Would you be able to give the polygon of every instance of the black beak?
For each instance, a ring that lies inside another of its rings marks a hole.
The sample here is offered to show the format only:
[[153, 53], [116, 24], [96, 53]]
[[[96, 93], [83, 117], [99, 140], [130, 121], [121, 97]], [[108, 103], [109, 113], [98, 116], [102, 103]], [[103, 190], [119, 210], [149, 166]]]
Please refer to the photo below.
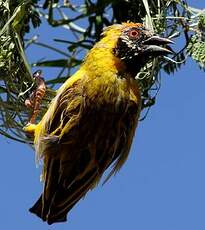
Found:
[[166, 45], [175, 43], [169, 39], [160, 37], [158, 35], [154, 35], [143, 42], [143, 44], [145, 47], [144, 52], [156, 55], [160, 55], [173, 54], [173, 52], [171, 50], [164, 47], [159, 46], [162, 45]]

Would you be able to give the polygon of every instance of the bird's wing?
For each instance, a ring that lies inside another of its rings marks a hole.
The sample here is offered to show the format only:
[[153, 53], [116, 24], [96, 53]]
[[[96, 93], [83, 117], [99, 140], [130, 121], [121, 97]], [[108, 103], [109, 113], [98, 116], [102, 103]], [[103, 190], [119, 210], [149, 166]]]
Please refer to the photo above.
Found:
[[[90, 153], [87, 149], [83, 149], [86, 144], [81, 144], [78, 139], [82, 137], [83, 130], [80, 130], [79, 126], [86, 109], [89, 110], [89, 106], [85, 104], [81, 78], [75, 78], [75, 80], [71, 80], [72, 84], [68, 81], [67, 87], [65, 83], [62, 88], [57, 92], [57, 97], [54, 99], [45, 115], [36, 130], [35, 141], [36, 148], [39, 156], [43, 158], [44, 162], [43, 176], [45, 184], [43, 194], [36, 203], [30, 210], [32, 212], [36, 214], [44, 220], [50, 223], [66, 220], [66, 214], [75, 204], [78, 200], [82, 198], [95, 182], [98, 174], [98, 170], [96, 166], [87, 167], [90, 161]], [[79, 135], [81, 132], [81, 137]]]
[[86, 194], [88, 190], [94, 187], [99, 180], [105, 170], [115, 161], [114, 168], [111, 174], [121, 167], [127, 157], [136, 126], [138, 106], [134, 103], [127, 101], [123, 102], [119, 113], [113, 113], [112, 108], [113, 104], [97, 106], [86, 97], [81, 79], [79, 79], [74, 82], [60, 91], [44, 117], [41, 124], [41, 131], [36, 135], [38, 136], [36, 144], [39, 149], [44, 159], [44, 177], [45, 183], [42, 198], [31, 208], [31, 212], [35, 213], [50, 224], [56, 222], [66, 220], [66, 214], [75, 204], [80, 199]]

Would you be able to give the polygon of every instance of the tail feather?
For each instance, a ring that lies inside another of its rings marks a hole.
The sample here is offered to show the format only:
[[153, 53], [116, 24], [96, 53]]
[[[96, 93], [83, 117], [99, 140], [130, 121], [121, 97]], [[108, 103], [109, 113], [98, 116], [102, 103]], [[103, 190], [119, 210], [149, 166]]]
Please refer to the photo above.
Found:
[[63, 222], [67, 221], [67, 213], [62, 215], [63, 216], [59, 216], [55, 221], [46, 220], [48, 219], [43, 215], [42, 214], [42, 209], [43, 205], [41, 204], [43, 204], [42, 199], [42, 195], [41, 195], [37, 202], [34, 205], [34, 206], [29, 209], [30, 212], [36, 215], [44, 221], [47, 221], [49, 225], [50, 224], [51, 224], [55, 222]]
[[53, 200], [50, 206], [50, 209], [47, 216], [48, 222], [48, 223], [52, 223], [56, 222], [68, 213], [82, 197], [86, 196], [85, 195], [92, 186], [94, 181], [96, 180], [96, 170], [93, 170], [86, 174], [82, 179], [75, 182], [68, 190], [62, 187], [57, 191]]
[[42, 217], [42, 194], [39, 199], [37, 201], [33, 206], [33, 207], [30, 208], [29, 211], [34, 214], [35, 214], [39, 217], [43, 219], [43, 221], [46, 221], [46, 219]]
[[44, 189], [43, 193], [38, 200], [34, 205], [29, 211], [35, 214], [39, 217], [44, 221], [45, 221], [49, 224], [51, 224], [59, 222], [63, 222], [67, 220], [67, 214], [73, 207], [87, 192], [91, 188], [97, 177], [97, 172], [96, 168], [90, 171], [81, 178], [73, 182], [70, 180], [65, 180], [69, 178], [64, 178], [60, 175], [59, 166], [60, 165], [59, 160], [53, 160], [48, 161], [48, 165], [47, 172]]

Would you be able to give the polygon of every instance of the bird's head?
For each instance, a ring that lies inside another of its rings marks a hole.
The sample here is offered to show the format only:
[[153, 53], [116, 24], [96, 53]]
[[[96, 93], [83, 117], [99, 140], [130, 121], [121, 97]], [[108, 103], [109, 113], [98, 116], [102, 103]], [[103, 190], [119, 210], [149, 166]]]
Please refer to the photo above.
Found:
[[122, 60], [127, 66], [129, 70], [134, 72], [138, 72], [141, 67], [151, 58], [163, 55], [171, 54], [173, 52], [165, 46], [173, 42], [167, 38], [163, 38], [154, 33], [147, 29], [140, 23], [121, 23], [123, 24], [118, 24], [110, 26], [105, 30], [104, 34], [111, 38], [117, 34], [117, 39], [114, 46], [113, 51], [114, 55]]

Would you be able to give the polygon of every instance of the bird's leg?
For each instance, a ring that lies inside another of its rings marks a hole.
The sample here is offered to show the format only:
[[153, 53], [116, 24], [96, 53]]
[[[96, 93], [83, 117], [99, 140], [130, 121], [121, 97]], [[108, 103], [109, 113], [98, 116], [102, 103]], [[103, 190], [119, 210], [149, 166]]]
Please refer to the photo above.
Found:
[[29, 122], [32, 124], [35, 124], [35, 121], [38, 114], [40, 110], [40, 105], [43, 98], [45, 94], [46, 89], [45, 82], [41, 74], [41, 71], [36, 71], [33, 76], [35, 78], [37, 87], [36, 88], [34, 92], [32, 93], [31, 102], [31, 106], [33, 103], [33, 112]]
[[45, 82], [43, 77], [42, 76], [42, 72], [40, 69], [33, 74], [33, 78], [35, 79], [36, 83], [36, 88], [32, 93], [29, 98], [25, 100], [25, 104], [27, 107], [32, 109], [32, 114], [27, 125], [24, 127], [24, 131], [28, 132], [29, 133], [34, 133], [36, 124], [35, 126], [36, 117], [37, 117], [40, 110], [40, 105], [43, 98], [45, 94], [46, 88]]

